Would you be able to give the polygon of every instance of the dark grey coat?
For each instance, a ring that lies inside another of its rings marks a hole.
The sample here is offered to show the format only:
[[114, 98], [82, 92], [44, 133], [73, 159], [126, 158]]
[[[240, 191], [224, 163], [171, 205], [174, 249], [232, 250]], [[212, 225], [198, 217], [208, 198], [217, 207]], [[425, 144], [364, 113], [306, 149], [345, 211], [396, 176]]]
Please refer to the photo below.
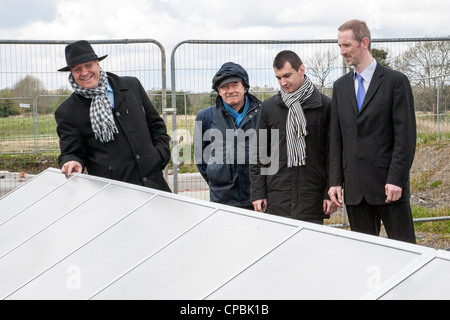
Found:
[[151, 103], [144, 89], [138, 79], [133, 77], [119, 77], [108, 72], [108, 80], [114, 92], [115, 107], [113, 111], [114, 119], [120, 133], [114, 135], [114, 140], [107, 143], [102, 143], [95, 139], [91, 125], [89, 115], [91, 100], [74, 93], [58, 107], [55, 113], [55, 117], [57, 124], [57, 132], [60, 139], [60, 149], [59, 164], [61, 168], [64, 163], [72, 160], [79, 161], [89, 174], [171, 192], [161, 172], [170, 160], [169, 136], [164, 122]]
[[[304, 220], [326, 218], [330, 217], [323, 214], [323, 200], [328, 198], [328, 158], [329, 124], [331, 103], [330, 99], [315, 89], [314, 93], [302, 106], [307, 122], [306, 151], [307, 157], [305, 166], [289, 168], [287, 162], [286, 124], [288, 113], [288, 109], [282, 100], [280, 93], [263, 102], [261, 113], [257, 127], [260, 140], [260, 129], [279, 129], [279, 168], [276, 174], [265, 176], [261, 174], [261, 163], [250, 167], [251, 187], [251, 195], [252, 201], [263, 199], [268, 199], [268, 213]], [[259, 152], [268, 152], [260, 149]]]

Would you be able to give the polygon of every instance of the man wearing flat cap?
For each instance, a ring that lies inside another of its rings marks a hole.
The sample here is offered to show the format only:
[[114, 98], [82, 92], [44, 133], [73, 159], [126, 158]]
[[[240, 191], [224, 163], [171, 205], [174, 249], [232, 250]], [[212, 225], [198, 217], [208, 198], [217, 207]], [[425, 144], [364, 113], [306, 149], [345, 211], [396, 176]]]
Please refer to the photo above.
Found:
[[257, 137], [255, 130], [261, 108], [259, 100], [248, 92], [250, 87], [248, 74], [241, 65], [231, 62], [226, 62], [218, 71], [212, 79], [212, 88], [219, 93], [215, 105], [201, 110], [197, 115], [194, 136], [194, 145], [197, 167], [210, 188], [210, 201], [247, 209], [254, 210], [250, 198], [249, 159], [252, 139]]
[[60, 144], [59, 164], [62, 172], [69, 177], [73, 172], [82, 173], [86, 169], [88, 174], [135, 184], [170, 192], [170, 188], [164, 178], [162, 171], [170, 159], [169, 137], [163, 120], [153, 106], [139, 80], [133, 77], [120, 77], [112, 73], [106, 72], [101, 69], [99, 62], [108, 56], [98, 57], [89, 42], [82, 40], [67, 45], [65, 51], [67, 66], [57, 71], [69, 71], [69, 82], [75, 92], [57, 108], [55, 116]]

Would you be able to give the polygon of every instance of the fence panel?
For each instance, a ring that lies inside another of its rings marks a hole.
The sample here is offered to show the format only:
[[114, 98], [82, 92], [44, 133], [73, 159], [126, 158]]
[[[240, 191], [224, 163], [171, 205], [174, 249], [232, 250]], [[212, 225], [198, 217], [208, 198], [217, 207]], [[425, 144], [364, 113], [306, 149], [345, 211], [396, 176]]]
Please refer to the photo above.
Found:
[[[208, 199], [208, 187], [196, 172], [194, 163], [188, 163], [186, 155], [191, 145], [195, 115], [201, 109], [214, 103], [216, 94], [211, 88], [213, 76], [223, 63], [231, 61], [241, 64], [249, 73], [251, 90], [260, 100], [264, 100], [277, 92], [279, 87], [272, 68], [273, 59], [280, 50], [289, 49], [299, 53], [307, 69], [306, 73], [323, 92], [330, 96], [333, 82], [349, 70], [340, 56], [336, 40], [286, 41], [184, 41], [177, 45], [171, 54], [171, 80], [172, 92], [169, 98], [171, 107], [167, 109], [166, 78], [166, 61], [164, 48], [155, 40], [138, 40], [90, 41], [98, 55], [108, 54], [108, 58], [101, 62], [103, 69], [121, 75], [135, 76], [140, 79], [156, 107], [166, 121], [173, 144], [173, 175], [167, 177], [173, 190], [177, 193]], [[57, 142], [53, 111], [72, 91], [67, 80], [68, 74], [55, 71], [65, 65], [64, 48], [70, 41], [0, 41], [0, 155], [8, 155], [0, 160], [0, 172], [15, 171], [16, 167], [30, 167], [24, 176], [17, 174], [13, 180], [20, 182], [26, 180], [28, 175], [38, 173], [48, 166], [56, 166]], [[446, 142], [450, 137], [448, 91], [450, 68], [447, 56], [440, 61], [429, 61], [425, 57], [435, 57], [449, 51], [450, 38], [397, 39], [373, 39], [374, 54], [380, 62], [407, 73], [412, 83], [416, 101], [418, 123], [418, 132], [426, 127], [438, 136], [438, 140]], [[436, 172], [435, 164], [429, 163], [426, 171]], [[4, 186], [6, 181], [0, 173], [0, 183]], [[167, 122], [167, 115], [172, 113], [172, 123]], [[0, 196], [4, 195], [7, 189], [1, 187]], [[419, 138], [427, 139], [430, 134], [424, 134]], [[340, 225], [342, 220], [332, 222]], [[184, 169], [187, 173], [180, 176]], [[443, 173], [448, 177], [448, 170]]]
[[[68, 79], [69, 73], [56, 71], [66, 65], [65, 54], [65, 46], [73, 41], [6, 41], [0, 40], [0, 155], [5, 155], [0, 162], [0, 169], [2, 173], [0, 196], [27, 179], [28, 175], [7, 182], [6, 171], [16, 171], [18, 167], [22, 168], [27, 167], [27, 173], [35, 174], [50, 166], [57, 167], [58, 139], [56, 132], [56, 125], [53, 114], [55, 110], [72, 92]], [[155, 40], [147, 39], [138, 39], [134, 40], [96, 40], [90, 41], [98, 56], [109, 55], [101, 64], [102, 69], [120, 76], [135, 76], [141, 81], [158, 111], [166, 118], [166, 55], [163, 46]]]
[[[198, 111], [213, 104], [217, 95], [211, 88], [213, 76], [223, 63], [230, 61], [241, 64], [248, 72], [251, 86], [250, 91], [261, 100], [266, 99], [277, 92], [279, 87], [272, 68], [273, 60], [277, 53], [286, 49], [292, 50], [298, 53], [306, 67], [306, 73], [323, 92], [331, 97], [332, 87], [335, 80], [350, 71], [344, 60], [340, 55], [336, 40], [290, 41], [207, 41], [190, 40], [179, 43], [172, 52], [171, 57], [172, 110], [177, 112], [177, 122], [173, 122], [173, 127], [178, 129], [181, 124], [183, 130], [172, 140], [175, 146], [185, 132], [192, 135], [195, 116]], [[450, 45], [450, 38], [382, 39], [372, 39], [372, 53], [380, 63], [402, 71], [407, 74], [410, 79], [427, 77], [434, 77], [440, 82], [424, 82], [422, 78], [411, 81], [415, 95], [418, 118], [433, 132], [438, 133], [440, 139], [446, 141], [450, 138], [448, 100], [449, 60], [443, 49], [437, 59], [424, 62], [424, 55], [417, 54], [427, 50], [434, 53], [429, 55], [434, 57], [438, 46], [446, 48]], [[188, 180], [184, 177], [179, 179], [177, 173], [186, 167], [186, 156], [178, 150], [186, 147], [181, 146], [173, 152], [174, 170], [173, 183], [175, 193], [190, 193], [194, 182]], [[200, 195], [208, 199], [207, 185], [198, 182], [194, 187]], [[332, 222], [332, 224], [343, 224], [342, 217]], [[448, 207], [443, 210], [442, 215], [449, 216]], [[423, 91], [435, 92], [425, 98]], [[435, 65], [432, 69], [426, 68], [425, 63]], [[408, 57], [408, 64], [404, 61], [403, 57]], [[431, 116], [436, 121], [428, 121]]]

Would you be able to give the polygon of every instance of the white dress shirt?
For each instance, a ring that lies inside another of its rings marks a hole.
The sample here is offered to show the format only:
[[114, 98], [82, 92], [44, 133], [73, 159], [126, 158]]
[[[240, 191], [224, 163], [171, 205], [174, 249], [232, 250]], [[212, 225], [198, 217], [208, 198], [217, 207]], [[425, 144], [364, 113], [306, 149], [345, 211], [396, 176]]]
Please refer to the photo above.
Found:
[[[362, 72], [360, 74], [363, 79], [363, 83], [366, 94], [370, 84], [370, 83], [376, 68], [377, 64], [377, 63], [376, 59], [373, 59], [372, 63]], [[355, 95], [357, 95], [358, 87], [358, 80], [356, 76], [356, 74], [354, 74], [355, 91]]]

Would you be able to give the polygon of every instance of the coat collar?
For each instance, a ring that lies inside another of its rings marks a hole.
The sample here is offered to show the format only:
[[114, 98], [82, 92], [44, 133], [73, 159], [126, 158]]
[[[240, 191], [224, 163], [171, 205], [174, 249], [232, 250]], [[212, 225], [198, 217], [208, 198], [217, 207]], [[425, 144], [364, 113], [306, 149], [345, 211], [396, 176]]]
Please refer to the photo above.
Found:
[[[247, 92], [246, 95], [249, 99], [250, 103], [250, 107], [248, 111], [248, 112], [254, 109], [259, 106], [260, 106], [260, 101], [253, 95]], [[219, 94], [216, 99], [216, 101], [215, 105], [212, 106], [219, 109], [220, 109], [223, 111], [225, 111], [226, 110], [224, 105], [223, 104], [223, 100]]]
[[[114, 110], [118, 110], [120, 107], [121, 103], [123, 99], [124, 92], [125, 92], [129, 89], [122, 79], [118, 76], [112, 73], [107, 72], [108, 80], [109, 84], [113, 90], [114, 94], [114, 104], [115, 102]], [[86, 108], [90, 108], [92, 99], [87, 98], [80, 95], [74, 92], [73, 92], [71, 96], [79, 100]]]
[[115, 110], [119, 109], [123, 98], [123, 92], [128, 90], [128, 88], [125, 84], [121, 79], [120, 77], [112, 73], [107, 72], [108, 78], [109, 83], [112, 88], [114, 93], [115, 109]]
[[[314, 87], [314, 91], [311, 97], [306, 100], [302, 105], [303, 110], [307, 109], [313, 109], [318, 108], [323, 106], [322, 97], [320, 91], [316, 88], [318, 87]], [[276, 99], [276, 103], [281, 106], [286, 107], [286, 106], [281, 97], [281, 92], [278, 92], [275, 99]]]

